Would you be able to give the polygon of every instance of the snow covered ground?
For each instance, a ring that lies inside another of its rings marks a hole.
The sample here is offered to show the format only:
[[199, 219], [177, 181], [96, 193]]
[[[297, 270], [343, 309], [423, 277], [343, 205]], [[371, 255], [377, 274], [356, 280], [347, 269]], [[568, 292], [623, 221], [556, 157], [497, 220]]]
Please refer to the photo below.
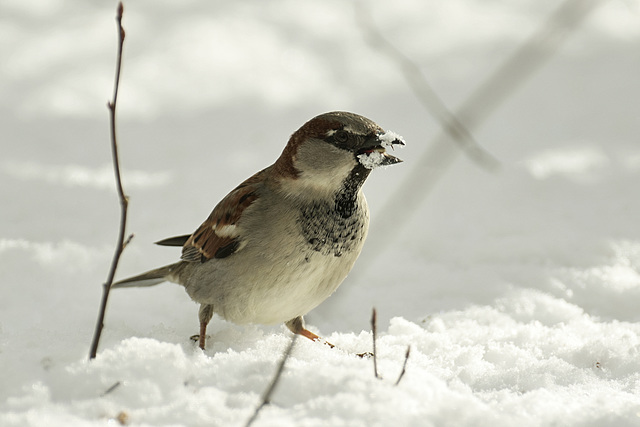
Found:
[[[260, 414], [254, 425], [570, 426], [640, 426], [640, 120], [640, 3], [636, 0], [607, 1], [598, 7], [545, 66], [522, 85], [473, 134], [503, 164], [500, 172], [488, 173], [460, 154], [430, 189], [423, 179], [410, 179], [420, 169], [425, 177], [440, 159], [424, 159], [440, 127], [423, 109], [396, 66], [365, 42], [351, 2], [282, 0], [234, 2], [137, 0], [125, 3], [126, 44], [119, 109], [119, 137], [126, 190], [131, 199], [128, 229], [136, 236], [123, 254], [118, 278], [177, 260], [178, 250], [153, 246], [153, 240], [194, 231], [227, 190], [277, 158], [289, 135], [310, 117], [329, 110], [350, 110], [366, 116], [404, 136], [403, 164], [374, 172], [365, 187], [372, 213], [370, 240], [354, 270], [336, 294], [306, 317], [310, 327], [336, 345], [337, 349], [298, 339], [271, 403]], [[199, 425], [244, 425], [258, 404], [291, 337], [284, 327], [240, 327], [213, 318], [208, 349], [202, 353], [188, 338], [197, 331], [197, 306], [175, 284], [112, 292], [99, 354], [92, 363], [86, 360], [117, 231], [119, 209], [110, 164], [107, 101], [111, 94], [115, 46], [115, 3], [72, 0], [4, 0], [0, 5], [0, 178], [0, 426]], [[383, 0], [366, 3], [381, 31], [418, 64], [448, 106], [457, 107], [554, 11], [558, 1]], [[370, 314], [375, 305], [379, 319], [378, 362], [382, 380], [374, 378], [372, 361], [354, 354], [371, 350]], [[412, 347], [405, 377], [395, 386], [408, 344]]]

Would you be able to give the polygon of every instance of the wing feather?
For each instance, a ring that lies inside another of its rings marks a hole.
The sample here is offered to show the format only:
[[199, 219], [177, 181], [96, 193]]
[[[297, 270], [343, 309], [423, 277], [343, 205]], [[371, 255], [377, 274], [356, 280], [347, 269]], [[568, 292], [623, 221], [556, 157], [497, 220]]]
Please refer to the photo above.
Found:
[[179, 236], [168, 238], [155, 242], [155, 244], [163, 246], [183, 246], [186, 242], [189, 239], [190, 235], [181, 235], [183, 236]]
[[181, 259], [191, 262], [204, 262], [213, 258], [224, 258], [230, 256], [242, 248], [242, 236], [237, 224], [245, 210], [258, 199], [260, 189], [263, 183], [267, 168], [257, 173], [242, 183], [221, 200], [209, 216], [202, 224], [188, 239], [184, 244]]

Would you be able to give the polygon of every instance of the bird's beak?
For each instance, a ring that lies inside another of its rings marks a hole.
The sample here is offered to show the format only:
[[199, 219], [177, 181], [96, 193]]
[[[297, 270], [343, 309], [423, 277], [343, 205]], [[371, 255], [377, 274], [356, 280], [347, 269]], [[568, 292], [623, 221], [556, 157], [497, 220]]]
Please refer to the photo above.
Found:
[[392, 150], [397, 146], [404, 146], [405, 143], [402, 137], [390, 131], [384, 133], [371, 136], [363, 145], [358, 152], [357, 157], [362, 165], [367, 168], [370, 169], [381, 166], [387, 166], [402, 162], [402, 160], [396, 157], [391, 155], [387, 152], [387, 148], [391, 148]]

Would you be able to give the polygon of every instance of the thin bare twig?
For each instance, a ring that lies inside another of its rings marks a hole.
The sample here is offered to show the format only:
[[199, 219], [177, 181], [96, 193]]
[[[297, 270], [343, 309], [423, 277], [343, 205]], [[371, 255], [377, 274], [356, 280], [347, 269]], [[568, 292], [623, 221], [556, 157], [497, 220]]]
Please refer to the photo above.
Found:
[[488, 171], [495, 171], [500, 167], [500, 162], [477, 142], [469, 130], [456, 115], [448, 108], [429, 83], [420, 67], [413, 61], [406, 56], [395, 46], [381, 34], [375, 25], [370, 10], [361, 2], [356, 2], [357, 9], [356, 14], [360, 26], [371, 46], [388, 56], [392, 61], [396, 63], [403, 73], [407, 82], [411, 87], [418, 99], [432, 116], [440, 123], [441, 127], [470, 159]]
[[130, 234], [124, 242], [123, 245], [123, 249], [127, 247], [127, 246], [131, 241], [134, 237], [134, 233]]
[[105, 397], [107, 395], [112, 392], [120, 386], [121, 386], [121, 382], [119, 381], [118, 381], [111, 386], [103, 393], [102, 393], [101, 397]]
[[372, 329], [373, 351], [373, 357], [372, 355], [373, 360], [374, 372], [375, 378], [381, 378], [378, 373], [377, 364], [377, 351], [376, 347], [377, 333], [377, 312], [375, 308], [373, 308], [372, 312], [371, 325]]
[[397, 380], [395, 384], [397, 386], [400, 382], [406, 372], [406, 368], [409, 357], [410, 356], [411, 346], [409, 345], [406, 350], [405, 357], [402, 369]]
[[121, 207], [120, 224], [117, 242], [107, 280], [103, 285], [103, 294], [101, 302], [100, 309], [89, 356], [90, 360], [95, 358], [104, 324], [104, 320], [109, 293], [120, 257], [124, 248], [134, 235], [131, 235], [125, 242], [125, 236], [128, 202], [128, 198], [125, 194], [122, 184], [117, 146], [116, 131], [116, 109], [122, 59], [122, 54], [125, 32], [122, 26], [123, 6], [122, 1], [118, 4], [116, 17], [118, 32], [118, 41], [117, 60], [113, 96], [112, 100], [107, 104], [110, 114], [110, 129], [112, 154], [117, 190]]
[[294, 334], [287, 348], [283, 354], [281, 361], [279, 363], [274, 376], [270, 384], [263, 394], [261, 402], [245, 425], [245, 427], [249, 427], [257, 418], [261, 410], [270, 403], [272, 395], [283, 373], [286, 362], [290, 356], [297, 339], [298, 335]]

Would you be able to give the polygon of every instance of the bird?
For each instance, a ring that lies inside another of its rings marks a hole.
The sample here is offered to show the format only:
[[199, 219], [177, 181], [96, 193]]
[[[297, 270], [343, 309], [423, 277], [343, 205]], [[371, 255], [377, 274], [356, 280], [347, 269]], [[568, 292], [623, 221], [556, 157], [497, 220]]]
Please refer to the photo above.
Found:
[[405, 145], [403, 138], [394, 132], [384, 130], [370, 119], [351, 112], [336, 111], [317, 115], [292, 134], [281, 154], [274, 163], [247, 179], [226, 195], [194, 233], [161, 240], [155, 244], [182, 247], [180, 261], [113, 283], [112, 288], [142, 287], [151, 286], [167, 281], [182, 285], [191, 299], [200, 304], [198, 315], [200, 328], [197, 336], [199, 347], [204, 350], [207, 325], [215, 314], [235, 324], [285, 324], [291, 332], [318, 342], [321, 337], [306, 329], [303, 316], [333, 294], [351, 270], [363, 247], [368, 232], [370, 213], [361, 187], [373, 169], [403, 162], [398, 158], [388, 153], [387, 149]]

